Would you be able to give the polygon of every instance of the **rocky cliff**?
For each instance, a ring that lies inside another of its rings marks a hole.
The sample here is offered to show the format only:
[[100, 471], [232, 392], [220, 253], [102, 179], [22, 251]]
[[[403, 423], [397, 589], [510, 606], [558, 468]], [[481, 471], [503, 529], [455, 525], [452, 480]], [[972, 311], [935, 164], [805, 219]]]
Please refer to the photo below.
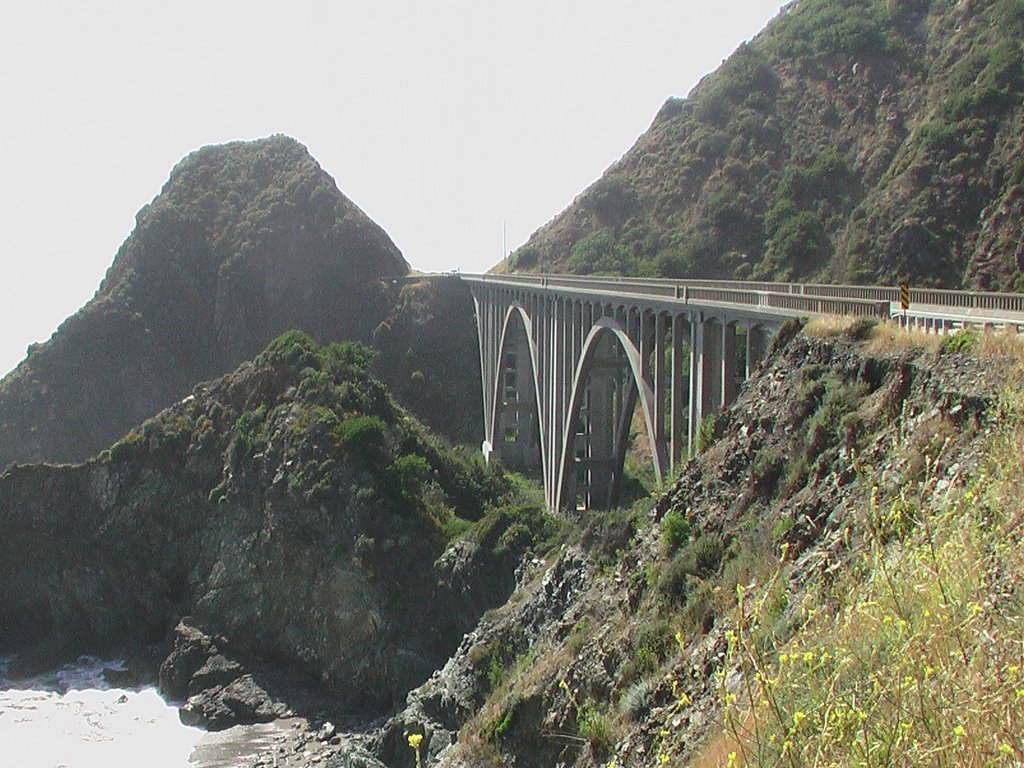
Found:
[[372, 345], [378, 351], [373, 368], [394, 395], [432, 429], [456, 443], [478, 447], [483, 439], [483, 410], [479, 350], [473, 301], [468, 286], [455, 276], [434, 276], [417, 279], [410, 278], [392, 286], [391, 309], [372, 334]]
[[367, 373], [372, 354], [360, 345], [343, 344], [320, 348], [304, 334], [289, 332], [234, 373], [198, 387], [182, 401], [136, 428], [97, 457], [80, 466], [15, 466], [0, 475], [0, 638], [4, 651], [26, 651], [40, 665], [82, 651], [136, 650], [163, 641], [182, 618], [175, 657], [161, 676], [169, 695], [184, 698], [214, 689], [220, 701], [192, 700], [195, 719], [215, 725], [274, 715], [280, 711], [238, 693], [236, 680], [257, 663], [295, 672], [330, 694], [334, 710], [367, 715], [383, 712], [442, 664], [484, 610], [509, 595], [518, 558], [543, 525], [522, 526], [535, 512], [488, 512], [508, 491], [505, 481], [469, 458], [448, 449], [396, 405], [382, 385]]
[[684, 98], [667, 100], [648, 131], [603, 176], [498, 269], [588, 273], [593, 272], [667, 276], [897, 283], [1021, 291], [1024, 271], [1024, 153], [1020, 139], [1024, 126], [1024, 6], [1017, 0], [919, 0], [914, 2], [798, 0]]
[[106, 447], [137, 423], [186, 395], [195, 383], [226, 372], [258, 353], [271, 339], [289, 329], [300, 328], [318, 340], [367, 339], [389, 310], [382, 283], [406, 274], [408, 266], [388, 236], [343, 195], [302, 145], [290, 138], [277, 136], [257, 141], [205, 147], [178, 163], [160, 194], [137, 214], [136, 228], [123, 245], [92, 301], [64, 322], [49, 341], [32, 347], [26, 360], [0, 383], [0, 467], [14, 461], [80, 461]]

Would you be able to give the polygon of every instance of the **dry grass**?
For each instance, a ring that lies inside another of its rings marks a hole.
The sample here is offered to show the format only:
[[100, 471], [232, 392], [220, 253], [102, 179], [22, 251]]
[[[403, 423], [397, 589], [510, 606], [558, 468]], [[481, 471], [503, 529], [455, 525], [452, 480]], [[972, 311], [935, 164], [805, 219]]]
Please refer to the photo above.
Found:
[[[937, 354], [942, 350], [944, 335], [929, 333], [916, 328], [905, 328], [893, 321], [881, 320], [870, 329], [867, 351], [874, 354], [896, 351], [916, 349]], [[971, 328], [963, 332], [972, 334], [973, 340], [969, 348], [981, 357], [1002, 357], [1024, 362], [1024, 335], [1012, 330], [982, 330]], [[845, 316], [818, 316], [809, 320], [804, 331], [810, 336], [820, 338], [834, 338], [842, 336], [856, 336], [865, 323], [864, 319]]]
[[804, 327], [805, 333], [810, 336], [820, 338], [833, 338], [847, 334], [855, 322], [856, 318], [845, 316], [824, 315], [811, 318]]
[[[687, 768], [721, 768], [729, 765], [730, 757], [739, 754], [740, 745], [732, 732], [720, 728], [711, 739], [691, 756], [687, 764]], [[744, 724], [749, 727], [749, 723]]]
[[936, 334], [929, 334], [915, 328], [907, 329], [892, 321], [881, 321], [874, 329], [870, 337], [867, 347], [869, 353], [878, 354], [887, 352], [917, 349], [936, 354], [940, 351], [943, 337]]
[[1014, 331], [1001, 330], [980, 333], [974, 350], [979, 357], [988, 358], [1007, 358], [1024, 365], [1024, 334], [1019, 334]]
[[917, 329], [905, 329], [897, 323], [889, 320], [874, 321], [870, 319], [847, 316], [826, 316], [812, 317], [804, 327], [804, 332], [809, 336], [818, 338], [859, 337], [868, 339], [867, 351], [876, 354], [887, 352], [916, 349], [936, 353], [940, 351], [942, 337], [935, 334], [929, 334]]
[[500, 751], [493, 739], [499, 724], [521, 700], [536, 697], [543, 698], [545, 692], [551, 685], [551, 681], [559, 679], [573, 659], [567, 645], [543, 641], [539, 645], [517, 660], [509, 670], [496, 688], [489, 693], [484, 703], [477, 711], [461, 728], [456, 749], [458, 754], [487, 765], [495, 759], [500, 759]]

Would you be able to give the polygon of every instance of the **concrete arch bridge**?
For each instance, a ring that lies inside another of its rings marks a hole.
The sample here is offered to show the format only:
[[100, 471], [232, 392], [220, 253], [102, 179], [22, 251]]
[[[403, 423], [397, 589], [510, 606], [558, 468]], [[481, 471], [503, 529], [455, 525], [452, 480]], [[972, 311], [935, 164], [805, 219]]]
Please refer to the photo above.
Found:
[[[512, 469], [541, 471], [547, 504], [554, 510], [606, 508], [617, 503], [633, 417], [639, 405], [657, 479], [664, 480], [693, 449], [701, 420], [733, 401], [740, 386], [764, 356], [771, 333], [788, 318], [825, 314], [900, 318], [898, 288], [735, 282], [649, 280], [526, 275], [463, 275], [473, 295], [477, 321], [484, 402], [485, 456], [496, 457]], [[916, 315], [902, 314], [904, 323], [945, 332], [978, 320], [1024, 325], [1024, 295], [939, 292], [917, 294]], [[986, 304], [977, 297], [1012, 297]]]

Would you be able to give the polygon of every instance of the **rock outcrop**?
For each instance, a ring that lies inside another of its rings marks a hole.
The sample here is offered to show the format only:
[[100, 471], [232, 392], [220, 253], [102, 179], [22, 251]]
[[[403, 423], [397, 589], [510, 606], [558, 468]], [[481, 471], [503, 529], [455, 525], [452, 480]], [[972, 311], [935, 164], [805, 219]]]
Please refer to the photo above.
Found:
[[192, 617], [178, 631], [178, 645], [160, 676], [169, 694], [187, 701], [189, 715], [212, 726], [270, 717], [277, 711], [249, 676], [261, 663], [304, 676], [309, 684], [329, 691], [339, 711], [382, 713], [440, 666], [483, 611], [503, 599], [511, 589], [518, 549], [496, 540], [503, 528], [491, 526], [491, 545], [469, 538], [447, 549], [448, 531], [470, 527], [503, 492], [504, 480], [444, 446], [395, 404], [381, 384], [368, 374], [370, 351], [352, 343], [319, 348], [307, 336], [291, 331], [238, 371], [205, 385], [89, 462], [76, 466], [16, 465], [0, 475], [0, 621], [3, 650], [28, 650], [46, 661], [88, 651], [103, 652], [160, 642], [183, 617]]
[[473, 300], [467, 284], [452, 275], [407, 279], [396, 284], [389, 313], [373, 332], [372, 344], [378, 352], [373, 369], [394, 395], [432, 429], [458, 444], [479, 446], [483, 438], [479, 350]]
[[188, 394], [195, 383], [228, 372], [260, 351], [271, 339], [292, 328], [301, 329], [319, 341], [367, 340], [389, 310], [383, 283], [406, 274], [409, 267], [387, 235], [346, 198], [301, 144], [284, 136], [203, 148], [176, 165], [161, 193], [138, 213], [136, 228], [122, 246], [93, 300], [66, 321], [49, 341], [32, 347], [27, 358], [0, 383], [0, 467], [12, 462], [79, 462], [110, 445], [131, 427]]

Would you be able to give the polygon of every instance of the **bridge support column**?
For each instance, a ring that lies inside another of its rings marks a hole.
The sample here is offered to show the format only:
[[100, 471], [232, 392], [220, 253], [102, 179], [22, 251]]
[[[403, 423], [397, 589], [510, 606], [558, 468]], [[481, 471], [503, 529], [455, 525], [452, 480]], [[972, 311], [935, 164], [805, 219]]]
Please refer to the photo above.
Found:
[[722, 354], [722, 336], [720, 327], [714, 319], [707, 319], [702, 324], [702, 331], [703, 341], [699, 381], [700, 389], [699, 397], [701, 412], [701, 420], [714, 413], [721, 404], [722, 394], [721, 358]]
[[628, 416], [623, 416], [629, 399], [626, 377], [626, 362], [610, 344], [596, 355], [589, 372], [589, 379], [570, 443], [572, 453], [571, 470], [562, 504], [574, 509], [597, 509], [610, 507], [618, 482], [616, 472], [618, 444], [624, 418], [628, 432]]
[[691, 336], [693, 340], [691, 351], [691, 398], [690, 409], [689, 442], [692, 451], [696, 445], [699, 427], [705, 417], [713, 413], [721, 402], [721, 353], [722, 339], [720, 327], [712, 317], [693, 321]]
[[666, 414], [669, 404], [670, 388], [671, 384], [666, 374], [666, 336], [670, 331], [669, 318], [662, 313], [657, 313], [654, 318], [654, 343], [653, 378], [654, 384], [652, 388], [655, 396], [654, 413], [656, 440], [659, 446], [654, 446], [653, 450], [658, 450], [661, 445], [668, 449], [669, 440], [666, 428]]
[[745, 379], [749, 379], [764, 358], [767, 352], [768, 334], [762, 326], [748, 323], [746, 330], [746, 352]]
[[736, 356], [736, 323], [724, 322], [721, 325], [721, 352], [720, 367], [721, 375], [720, 392], [721, 396], [719, 401], [716, 405], [718, 409], [725, 408], [735, 400], [737, 391], [736, 372], [737, 363]]
[[684, 444], [689, 449], [686, 423], [688, 419], [689, 389], [688, 382], [683, 382], [683, 365], [685, 323], [682, 316], [677, 316], [672, 319], [670, 330], [671, 362], [670, 375], [670, 443], [669, 459], [670, 467], [674, 470], [679, 464], [684, 455]]
[[492, 452], [504, 465], [515, 471], [529, 471], [540, 466], [540, 451], [535, 389], [530, 376], [530, 366], [528, 362], [529, 347], [524, 333], [511, 333], [506, 341], [504, 359], [500, 361], [498, 421], [493, 439]]

